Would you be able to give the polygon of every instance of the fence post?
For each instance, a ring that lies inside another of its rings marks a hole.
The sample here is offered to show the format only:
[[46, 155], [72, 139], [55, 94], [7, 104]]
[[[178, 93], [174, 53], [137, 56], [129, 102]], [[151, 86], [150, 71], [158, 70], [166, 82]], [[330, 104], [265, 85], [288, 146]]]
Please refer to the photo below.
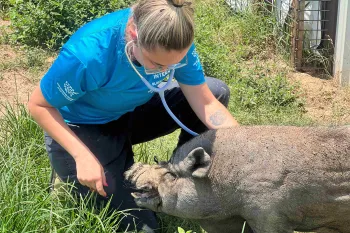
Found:
[[298, 70], [302, 67], [303, 53], [304, 30], [304, 18], [305, 0], [293, 0], [292, 4], [293, 10], [293, 21], [292, 42], [292, 47], [291, 62], [293, 66], [294, 67]]
[[349, 41], [350, 35], [350, 5], [349, 0], [339, 0], [338, 10], [337, 29], [335, 51], [335, 55], [334, 70], [335, 78], [337, 78], [342, 86], [348, 86], [350, 83], [350, 45]]

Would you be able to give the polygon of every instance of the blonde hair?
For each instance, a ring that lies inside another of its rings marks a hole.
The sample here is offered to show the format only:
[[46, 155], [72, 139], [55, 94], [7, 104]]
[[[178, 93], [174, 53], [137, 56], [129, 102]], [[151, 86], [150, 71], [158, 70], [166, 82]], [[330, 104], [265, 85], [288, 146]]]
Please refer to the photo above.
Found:
[[149, 51], [159, 47], [169, 50], [182, 50], [187, 48], [192, 44], [194, 37], [194, 24], [192, 3], [186, 0], [140, 0], [133, 8], [133, 12], [134, 22], [137, 28], [138, 36], [138, 43], [144, 48]]

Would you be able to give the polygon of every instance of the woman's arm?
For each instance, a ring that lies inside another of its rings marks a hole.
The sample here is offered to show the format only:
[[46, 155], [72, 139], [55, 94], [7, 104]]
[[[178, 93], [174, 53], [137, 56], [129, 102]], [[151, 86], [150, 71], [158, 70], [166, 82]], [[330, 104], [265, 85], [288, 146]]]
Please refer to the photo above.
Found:
[[206, 83], [199, 85], [194, 86], [182, 84], [180, 82], [180, 87], [184, 94], [191, 107], [203, 123], [210, 129], [214, 129], [231, 127], [240, 125], [238, 123], [226, 108], [226, 107], [219, 102], [212, 93]]
[[107, 184], [103, 169], [97, 159], [87, 147], [66, 124], [57, 109], [53, 108], [45, 99], [39, 86], [39, 84], [33, 92], [28, 103], [28, 108], [30, 113], [38, 124], [72, 156], [76, 162], [78, 179], [80, 183], [98, 191], [100, 195], [107, 196], [102, 186]]

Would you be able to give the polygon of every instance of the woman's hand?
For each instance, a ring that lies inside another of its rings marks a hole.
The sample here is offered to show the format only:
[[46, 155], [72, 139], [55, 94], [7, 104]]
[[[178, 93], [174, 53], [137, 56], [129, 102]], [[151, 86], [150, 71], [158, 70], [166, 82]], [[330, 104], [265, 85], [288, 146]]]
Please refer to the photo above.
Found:
[[81, 184], [87, 186], [91, 189], [96, 190], [101, 196], [106, 196], [106, 192], [104, 191], [103, 186], [107, 186], [104, 170], [102, 166], [97, 159], [88, 148], [67, 125], [57, 109], [53, 108], [44, 98], [39, 85], [34, 91], [28, 103], [28, 108], [31, 114], [38, 124], [54, 139], [73, 157], [76, 162], [77, 174], [78, 179]]
[[105, 175], [104, 170], [102, 166], [94, 155], [90, 154], [84, 154], [86, 155], [75, 157], [77, 173], [77, 177], [80, 183], [85, 186], [89, 187], [91, 190], [96, 191], [102, 196], [106, 197], [107, 195], [103, 187], [104, 186], [108, 186]]

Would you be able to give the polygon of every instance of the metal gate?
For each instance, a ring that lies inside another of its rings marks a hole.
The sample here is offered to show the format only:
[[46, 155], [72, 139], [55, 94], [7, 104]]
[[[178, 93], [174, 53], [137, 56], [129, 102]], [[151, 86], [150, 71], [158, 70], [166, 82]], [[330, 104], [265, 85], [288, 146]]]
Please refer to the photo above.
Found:
[[321, 69], [331, 74], [333, 69], [334, 49], [336, 34], [337, 11], [338, 7], [338, 0], [292, 0], [292, 16], [293, 20], [292, 29], [292, 46], [291, 61], [295, 68], [299, 70]]
[[235, 11], [242, 11], [253, 8], [249, 7], [253, 4], [264, 4], [268, 6], [267, 9], [277, 18], [277, 28], [279, 32], [279, 36], [278, 40], [282, 48], [288, 51], [292, 65], [298, 70], [322, 70], [332, 74], [333, 66], [334, 49], [336, 34], [336, 29], [338, 5], [338, 0], [225, 0]]

